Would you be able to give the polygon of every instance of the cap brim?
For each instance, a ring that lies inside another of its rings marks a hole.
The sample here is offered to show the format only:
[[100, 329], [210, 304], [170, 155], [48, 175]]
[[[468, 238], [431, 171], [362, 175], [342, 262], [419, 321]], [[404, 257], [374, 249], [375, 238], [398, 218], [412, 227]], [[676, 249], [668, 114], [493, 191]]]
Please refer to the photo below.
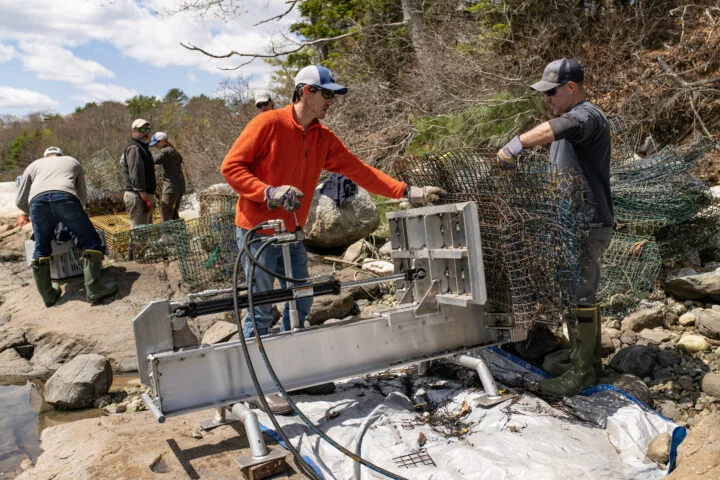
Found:
[[159, 142], [154, 140], [148, 145], [151, 147], [157, 144]]
[[321, 88], [332, 91], [339, 95], [343, 95], [347, 93], [348, 92], [348, 88], [338, 84], [334, 83], [327, 83], [329, 84], [317, 85]]
[[541, 81], [538, 82], [530, 86], [530, 88], [536, 91], [541, 92], [545, 92], [557, 87], [561, 85], [560, 83], [554, 83], [541, 80]]

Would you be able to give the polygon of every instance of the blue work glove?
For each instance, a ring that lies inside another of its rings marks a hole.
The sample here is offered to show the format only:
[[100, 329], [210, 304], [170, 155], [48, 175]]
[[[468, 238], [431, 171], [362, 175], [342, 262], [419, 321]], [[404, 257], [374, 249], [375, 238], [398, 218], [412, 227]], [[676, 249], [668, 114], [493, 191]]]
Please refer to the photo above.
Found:
[[301, 204], [299, 199], [304, 197], [304, 195], [301, 190], [293, 186], [288, 185], [284, 185], [279, 187], [269, 186], [265, 189], [265, 199], [268, 209], [275, 209], [281, 206], [288, 212], [293, 212], [299, 208]]
[[498, 165], [501, 170], [514, 170], [516, 166], [515, 161], [516, 157], [522, 152], [524, 148], [518, 134], [504, 146], [497, 152], [497, 161]]

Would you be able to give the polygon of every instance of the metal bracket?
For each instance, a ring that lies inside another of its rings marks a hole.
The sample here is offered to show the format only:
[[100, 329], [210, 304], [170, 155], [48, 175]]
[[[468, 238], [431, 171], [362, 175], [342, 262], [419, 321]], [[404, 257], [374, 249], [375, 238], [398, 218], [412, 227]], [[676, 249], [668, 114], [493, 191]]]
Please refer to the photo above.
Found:
[[286, 460], [286, 453], [278, 448], [268, 448], [268, 454], [263, 457], [255, 457], [251, 455], [247, 455], [236, 457], [235, 460], [244, 476], [248, 480], [258, 480], [267, 478], [273, 476], [286, 470], [288, 466]]
[[421, 315], [435, 313], [439, 311], [438, 305], [436, 302], [436, 297], [439, 292], [440, 281], [436, 279], [432, 281], [430, 286], [414, 311], [415, 315]]

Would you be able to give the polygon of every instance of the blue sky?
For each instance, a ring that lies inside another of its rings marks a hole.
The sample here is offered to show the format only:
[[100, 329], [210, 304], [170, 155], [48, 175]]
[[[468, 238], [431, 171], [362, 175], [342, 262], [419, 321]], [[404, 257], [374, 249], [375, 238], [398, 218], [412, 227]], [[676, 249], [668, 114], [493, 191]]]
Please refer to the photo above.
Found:
[[221, 71], [218, 67], [232, 67], [243, 61], [239, 59], [216, 60], [181, 47], [180, 42], [188, 42], [215, 53], [225, 53], [230, 50], [264, 54], [272, 43], [287, 42], [288, 25], [298, 18], [294, 12], [280, 20], [257, 26], [252, 24], [285, 11], [288, 7], [284, 0], [233, 0], [245, 10], [227, 23], [210, 14], [202, 18], [190, 13], [166, 13], [180, 5], [181, 0], [0, 0], [0, 115], [22, 115], [37, 111], [50, 111], [66, 114], [90, 101], [123, 100], [137, 94], [162, 97], [170, 88], [180, 88], [189, 96], [218, 94], [219, 83], [228, 78], [241, 76], [249, 82], [251, 90], [266, 88], [272, 68], [259, 60], [234, 72]]

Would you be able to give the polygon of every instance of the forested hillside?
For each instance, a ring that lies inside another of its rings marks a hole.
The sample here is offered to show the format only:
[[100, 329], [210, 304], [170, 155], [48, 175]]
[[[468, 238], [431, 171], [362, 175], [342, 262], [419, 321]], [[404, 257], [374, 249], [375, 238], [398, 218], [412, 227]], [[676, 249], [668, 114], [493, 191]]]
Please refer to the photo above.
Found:
[[[539, 78], [546, 63], [555, 58], [574, 57], [585, 66], [587, 94], [610, 115], [620, 115], [644, 136], [650, 133], [659, 144], [680, 143], [696, 134], [717, 137], [720, 126], [720, 9], [719, 1], [538, 0], [474, 1], [444, 0], [307, 0], [288, 3], [302, 14], [291, 30], [306, 40], [302, 45], [275, 46], [275, 52], [290, 54], [265, 59], [278, 67], [273, 90], [280, 103], [289, 96], [293, 74], [303, 65], [320, 62], [331, 68], [340, 82], [350, 86], [350, 93], [338, 101], [326, 121], [362, 159], [386, 167], [398, 156], [459, 147], [496, 146], [545, 116], [542, 99], [526, 87]], [[238, 80], [229, 82], [222, 98], [196, 97], [188, 99], [170, 84], [164, 99], [139, 96], [122, 103], [87, 104], [68, 116], [35, 114], [25, 118], [3, 117], [0, 121], [0, 176], [7, 181], [18, 174], [50, 144], [57, 144], [79, 159], [105, 146], [118, 157], [127, 139], [132, 118], [144, 117], [172, 137], [185, 157], [192, 181], [202, 186], [222, 180], [217, 169], [222, 158], [246, 122], [255, 114], [239, 67]], [[199, 0], [182, 4], [186, 7], [231, 17], [241, 11], [242, 0]], [[241, 47], [228, 45], [227, 52], [211, 52], [221, 56]], [[254, 58], [240, 55], [238, 65]], [[712, 177], [715, 167], [709, 164], [707, 172]]]

